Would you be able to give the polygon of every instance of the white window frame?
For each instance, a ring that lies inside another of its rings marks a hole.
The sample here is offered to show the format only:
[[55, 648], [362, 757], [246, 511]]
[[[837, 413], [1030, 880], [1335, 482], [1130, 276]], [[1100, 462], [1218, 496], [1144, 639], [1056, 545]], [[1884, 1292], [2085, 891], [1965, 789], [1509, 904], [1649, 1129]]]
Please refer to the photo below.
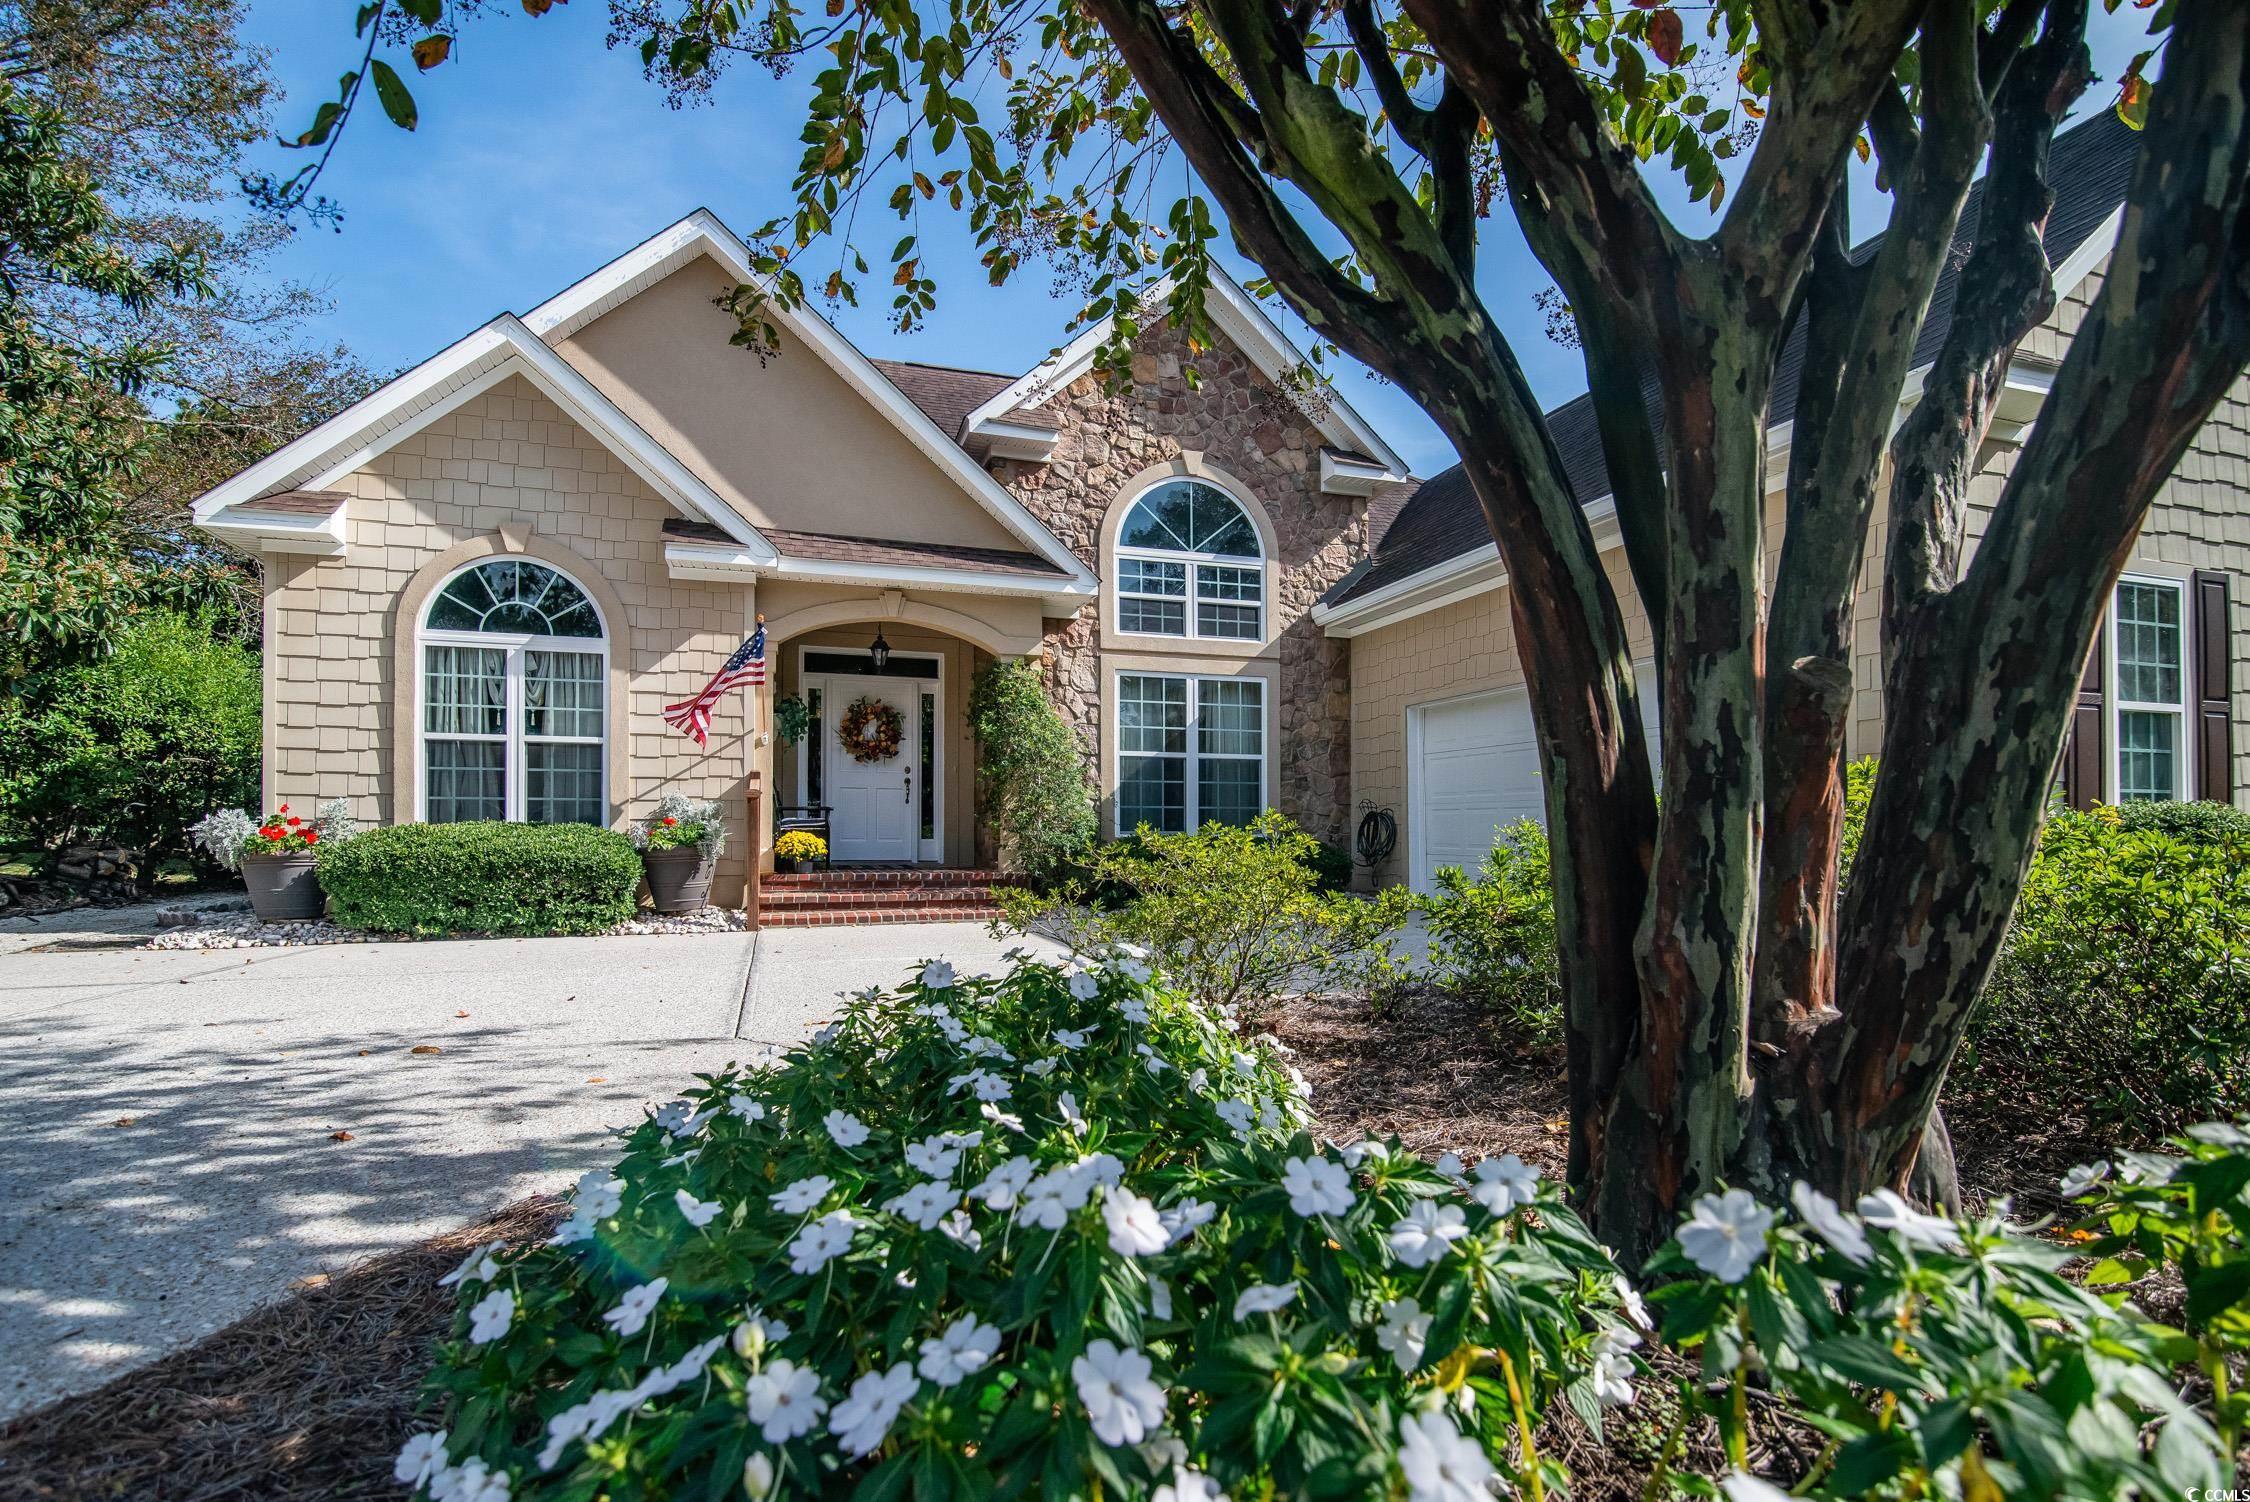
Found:
[[[1207, 552], [1127, 546], [1120, 541], [1112, 551], [1117, 564], [1128, 560], [1181, 565], [1184, 572], [1184, 589], [1180, 596], [1125, 589], [1122, 568], [1113, 566], [1116, 635], [1156, 641], [1196, 641], [1263, 645], [1272, 626], [1269, 604], [1270, 559], [1265, 555], [1266, 539], [1252, 510], [1239, 496], [1206, 478], [1171, 476], [1144, 487], [1118, 513], [1117, 535], [1121, 540], [1135, 510], [1157, 491], [1176, 483], [1194, 483], [1225, 497], [1235, 507], [1258, 540], [1260, 553], [1253, 559]], [[1179, 603], [1183, 611], [1183, 631], [1176, 633], [1130, 628], [1125, 625], [1124, 605], [1127, 600], [1149, 600]], [[1227, 606], [1249, 605], [1257, 611], [1257, 629], [1250, 635], [1204, 633], [1200, 628], [1198, 607], [1202, 603]], [[1202, 594], [1202, 569], [1214, 567], [1238, 569], [1255, 575], [1255, 595], [1251, 600]]]
[[[2124, 802], [2122, 716], [2134, 712], [2171, 714], [2175, 721], [2173, 802], [2194, 798], [2188, 734], [2194, 718], [2187, 698], [2192, 691], [2188, 609], [2191, 604], [2187, 580], [2167, 576], [2129, 573], [2119, 576], [2106, 615], [2104, 716], [2108, 752], [2105, 770], [2111, 800]], [[2180, 696], [2176, 702], [2128, 700], [2123, 697], [2118, 651], [2119, 639], [2118, 594], [2127, 585], [2161, 588], [2172, 593], [2177, 600], [2178, 676]]]
[[[611, 823], [614, 811], [609, 793], [609, 744], [616, 707], [610, 699], [610, 625], [595, 595], [568, 571], [539, 558], [497, 556], [480, 558], [450, 572], [424, 600], [417, 623], [414, 662], [413, 726], [416, 778], [414, 805], [418, 821], [429, 821], [429, 732], [426, 728], [428, 681], [427, 647], [436, 646], [483, 648], [505, 652], [504, 731], [502, 735], [438, 735], [437, 739], [503, 742], [503, 820], [526, 823], [529, 744], [593, 744], [599, 748], [597, 775], [604, 827]], [[430, 628], [422, 624], [455, 578], [496, 561], [528, 563], [563, 577], [584, 595], [603, 631], [599, 638], [570, 637]], [[528, 736], [525, 730], [524, 657], [534, 650], [598, 656], [597, 679], [601, 695], [602, 726], [599, 736]]]
[[[1113, 669], [1110, 679], [1112, 727], [1109, 774], [1114, 834], [1122, 839], [1136, 826], [1126, 825], [1122, 802], [1124, 761], [1128, 756], [1175, 758], [1183, 762], [1183, 832], [1192, 834], [1201, 828], [1199, 767], [1206, 754], [1201, 749], [1201, 684], [1255, 684], [1259, 697], [1259, 751], [1254, 757], [1238, 753], [1209, 753], [1209, 760], [1258, 761], [1260, 812], [1273, 808], [1274, 684], [1263, 675], [1191, 673], [1167, 669], [1123, 666]], [[1123, 745], [1122, 678], [1129, 677], [1179, 681], [1186, 685], [1187, 712], [1183, 753], [1128, 752]]]

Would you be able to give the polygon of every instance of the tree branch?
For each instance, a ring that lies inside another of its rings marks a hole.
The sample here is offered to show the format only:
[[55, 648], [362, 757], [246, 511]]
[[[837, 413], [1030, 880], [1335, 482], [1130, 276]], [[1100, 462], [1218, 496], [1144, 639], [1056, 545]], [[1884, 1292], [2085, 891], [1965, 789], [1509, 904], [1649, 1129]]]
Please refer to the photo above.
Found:
[[1424, 107], [1412, 99], [1399, 73], [1372, 0], [1346, 0], [1342, 11], [1356, 52], [1392, 127], [1429, 165], [1435, 186], [1437, 230], [1464, 278], [1473, 278], [1477, 208], [1471, 152], [1481, 116], [1473, 102], [1448, 73], [1435, 107]]

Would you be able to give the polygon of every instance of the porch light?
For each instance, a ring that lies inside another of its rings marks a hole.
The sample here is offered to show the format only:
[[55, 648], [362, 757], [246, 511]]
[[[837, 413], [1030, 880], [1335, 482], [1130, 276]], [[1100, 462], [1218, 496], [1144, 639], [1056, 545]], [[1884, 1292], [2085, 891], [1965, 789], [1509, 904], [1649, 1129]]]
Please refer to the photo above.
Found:
[[891, 649], [878, 627], [878, 632], [869, 649], [869, 656], [871, 672], [881, 674], [887, 666]]

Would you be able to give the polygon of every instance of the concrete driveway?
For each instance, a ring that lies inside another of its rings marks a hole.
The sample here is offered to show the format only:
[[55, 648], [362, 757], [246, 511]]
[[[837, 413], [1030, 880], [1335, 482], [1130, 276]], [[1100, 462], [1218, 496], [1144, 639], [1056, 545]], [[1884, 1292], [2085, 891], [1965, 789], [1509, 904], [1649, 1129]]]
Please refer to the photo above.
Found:
[[90, 1386], [222, 1327], [306, 1277], [456, 1226], [530, 1193], [559, 1190], [610, 1155], [607, 1137], [705, 1072], [764, 1056], [828, 1017], [839, 992], [898, 980], [918, 961], [941, 954], [966, 968], [998, 965], [1000, 948], [975, 924], [715, 935], [483, 941], [182, 952], [115, 948], [95, 930], [146, 927], [147, 915], [0, 927], [0, 1266], [0, 1417]]

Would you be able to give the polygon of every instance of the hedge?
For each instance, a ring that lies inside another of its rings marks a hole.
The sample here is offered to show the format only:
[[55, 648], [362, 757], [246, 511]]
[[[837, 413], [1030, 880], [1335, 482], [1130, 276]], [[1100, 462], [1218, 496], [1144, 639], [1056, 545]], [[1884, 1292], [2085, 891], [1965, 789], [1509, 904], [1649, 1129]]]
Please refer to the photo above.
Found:
[[592, 826], [474, 822], [453, 824], [408, 824], [370, 830], [321, 853], [318, 870], [336, 922], [356, 929], [423, 935], [470, 933], [502, 935], [581, 934], [605, 930], [634, 916], [642, 861], [626, 836]]

